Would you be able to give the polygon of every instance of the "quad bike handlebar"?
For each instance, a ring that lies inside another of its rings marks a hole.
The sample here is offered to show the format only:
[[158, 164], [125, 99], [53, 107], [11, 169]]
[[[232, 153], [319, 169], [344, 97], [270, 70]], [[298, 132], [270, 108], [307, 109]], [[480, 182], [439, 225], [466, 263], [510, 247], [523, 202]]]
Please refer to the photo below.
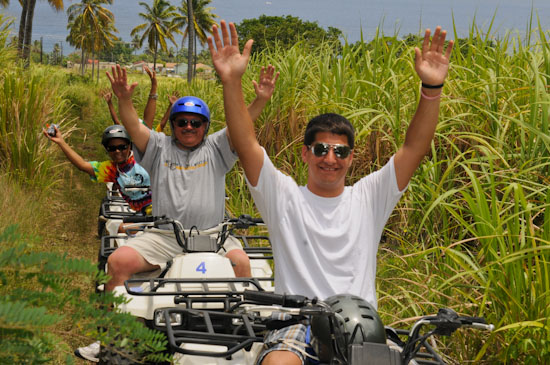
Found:
[[[437, 315], [424, 316], [415, 322], [408, 336], [408, 340], [404, 343], [402, 343], [403, 347], [402, 355], [404, 364], [408, 364], [418, 352], [426, 339], [434, 335], [449, 336], [461, 327], [468, 327], [480, 330], [493, 331], [495, 326], [486, 322], [485, 318], [481, 317], [463, 316], [458, 315], [457, 312], [449, 308], [440, 308]], [[421, 335], [421, 329], [426, 326], [430, 326], [434, 328]], [[442, 364], [444, 362], [439, 358]]]
[[[386, 327], [386, 333], [389, 339], [401, 347], [401, 364], [409, 364], [418, 354], [422, 346], [427, 345], [428, 351], [431, 351], [436, 364], [446, 364], [439, 355], [424, 342], [433, 335], [449, 336], [459, 328], [466, 327], [482, 330], [494, 331], [494, 324], [488, 324], [484, 317], [464, 316], [458, 315], [456, 311], [449, 308], [441, 308], [436, 315], [423, 316], [414, 323], [410, 331], [404, 331], [407, 337], [406, 341], [401, 340], [393, 328]], [[245, 290], [243, 296], [245, 303], [255, 303], [270, 306], [283, 306], [283, 308], [277, 307], [277, 311], [302, 316], [338, 316], [327, 303], [316, 299], [312, 299], [299, 295], [278, 294], [266, 292]], [[352, 364], [351, 359], [346, 356], [344, 363]], [[247, 310], [248, 313], [256, 311], [253, 306]], [[431, 327], [427, 332], [420, 332], [425, 327]], [[350, 354], [350, 350], [340, 352]], [[333, 333], [333, 338], [339, 334]]]
[[[163, 216], [127, 216], [122, 218], [123, 223], [135, 223], [137, 227], [132, 227], [132, 229], [138, 228], [138, 229], [142, 230], [148, 227], [160, 228], [168, 225], [172, 226], [176, 240], [184, 252], [191, 252], [195, 251], [189, 241], [191, 237], [201, 236], [199, 231], [195, 226], [186, 231], [179, 221]], [[264, 221], [260, 218], [254, 218], [249, 215], [242, 215], [238, 217], [226, 219], [225, 221], [220, 224], [220, 229], [217, 242], [217, 250], [221, 247], [233, 229], [246, 229], [252, 226], [262, 225]]]

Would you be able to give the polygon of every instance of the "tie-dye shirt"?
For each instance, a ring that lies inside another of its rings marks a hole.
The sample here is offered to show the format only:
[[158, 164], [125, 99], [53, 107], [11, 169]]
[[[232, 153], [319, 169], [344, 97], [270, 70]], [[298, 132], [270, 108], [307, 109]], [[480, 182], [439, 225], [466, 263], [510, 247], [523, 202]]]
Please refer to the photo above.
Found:
[[113, 188], [120, 191], [122, 196], [134, 211], [141, 211], [151, 204], [151, 191], [144, 192], [142, 191], [129, 191], [125, 190], [125, 186], [131, 185], [136, 186], [150, 186], [150, 179], [148, 174], [143, 167], [136, 163], [132, 154], [125, 163], [117, 168], [116, 164], [109, 160], [101, 162], [95, 161], [90, 161], [96, 175], [90, 179], [96, 182], [113, 182]]

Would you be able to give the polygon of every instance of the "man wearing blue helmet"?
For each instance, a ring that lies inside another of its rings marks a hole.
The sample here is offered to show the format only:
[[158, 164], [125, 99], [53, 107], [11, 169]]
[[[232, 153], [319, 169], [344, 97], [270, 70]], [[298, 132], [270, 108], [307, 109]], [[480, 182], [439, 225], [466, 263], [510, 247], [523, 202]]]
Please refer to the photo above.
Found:
[[[136, 160], [146, 169], [150, 176], [153, 199], [153, 215], [170, 217], [181, 222], [184, 228], [189, 229], [193, 227], [207, 232], [224, 220], [225, 208], [225, 175], [232, 167], [238, 158], [233, 150], [227, 128], [207, 136], [210, 123], [210, 111], [205, 102], [195, 96], [189, 96], [178, 99], [171, 108], [170, 119], [172, 137], [153, 131], [140, 122], [132, 101], [132, 95], [137, 83], [128, 86], [126, 72], [117, 65], [108, 76], [119, 102], [119, 111], [122, 123], [132, 138]], [[121, 285], [135, 273], [150, 271], [163, 266], [174, 257], [182, 252], [172, 233], [146, 232], [128, 240], [126, 245], [118, 248], [108, 257], [108, 271], [111, 277], [105, 287], [105, 291], [112, 291], [115, 286]], [[271, 66], [266, 69], [262, 68], [259, 83], [254, 81], [254, 86], [257, 97], [248, 108], [251, 119], [255, 121], [272, 95], [278, 75]], [[233, 262], [236, 276], [243, 277], [251, 277], [250, 261], [237, 239], [227, 239], [222, 253]], [[88, 346], [78, 348], [75, 352], [78, 356], [98, 363], [100, 345], [97, 341]]]
[[[232, 168], [238, 157], [232, 147], [226, 128], [207, 136], [210, 124], [210, 111], [205, 102], [195, 96], [187, 96], [179, 99], [174, 103], [170, 115], [172, 137], [151, 130], [139, 122], [137, 114], [132, 102], [132, 95], [137, 83], [128, 85], [126, 71], [117, 65], [107, 75], [111, 82], [114, 94], [118, 97], [121, 120], [134, 142], [136, 159], [150, 173], [153, 197], [153, 215], [160, 216], [165, 215], [181, 222], [186, 229], [194, 227], [200, 230], [207, 230], [218, 225], [224, 219], [225, 207], [225, 174]], [[106, 290], [112, 290], [115, 286], [120, 285], [134, 273], [149, 271], [162, 266], [182, 251], [173, 236], [147, 232], [128, 241], [128, 245], [119, 248], [108, 258], [109, 272], [112, 278], [106, 285]], [[248, 108], [252, 119], [256, 119], [272, 95], [277, 77], [272, 66], [261, 71], [259, 83], [254, 82], [257, 97]], [[251, 277], [250, 264], [248, 257], [237, 240], [228, 240], [225, 246], [225, 255], [235, 264], [234, 269], [237, 276]]]

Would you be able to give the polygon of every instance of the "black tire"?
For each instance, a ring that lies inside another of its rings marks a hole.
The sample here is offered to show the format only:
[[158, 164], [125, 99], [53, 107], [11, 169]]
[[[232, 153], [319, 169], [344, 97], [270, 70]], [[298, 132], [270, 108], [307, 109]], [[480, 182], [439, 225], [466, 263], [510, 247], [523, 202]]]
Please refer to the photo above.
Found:
[[99, 357], [99, 364], [128, 365], [140, 364], [132, 359], [132, 353], [128, 353], [122, 349], [117, 349], [117, 350], [107, 347], [101, 346]]
[[105, 235], [106, 231], [105, 227], [106, 223], [105, 221], [99, 218], [100, 217], [102, 212], [101, 209], [103, 204], [108, 201], [108, 197], [104, 197], [99, 208], [98, 217], [98, 237], [101, 239], [102, 236]]
[[[136, 356], [133, 352], [128, 352], [123, 349], [116, 349], [105, 347], [102, 345], [100, 349], [99, 360], [99, 364], [103, 364], [124, 365], [130, 365], [143, 364], [143, 362], [139, 362], [135, 360]], [[170, 365], [170, 362], [159, 362], [154, 364], [163, 365]]]

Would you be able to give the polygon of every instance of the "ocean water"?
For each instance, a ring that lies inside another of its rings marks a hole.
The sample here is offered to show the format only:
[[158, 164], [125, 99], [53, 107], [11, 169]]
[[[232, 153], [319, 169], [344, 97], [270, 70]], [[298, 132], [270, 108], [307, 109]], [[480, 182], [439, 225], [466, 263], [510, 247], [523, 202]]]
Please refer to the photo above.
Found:
[[[483, 31], [487, 30], [494, 18], [492, 33], [501, 35], [508, 31], [525, 34], [530, 18], [534, 21], [533, 26], [537, 26], [537, 15], [544, 30], [550, 29], [550, 1], [544, 0], [342, 0], [213, 0], [211, 4], [219, 18], [238, 23], [244, 19], [255, 18], [263, 14], [270, 15], [293, 15], [305, 20], [316, 21], [323, 27], [331, 26], [342, 30], [348, 42], [355, 42], [362, 38], [371, 39], [379, 28], [387, 34], [405, 35], [411, 33], [420, 33], [423, 28], [439, 25], [452, 32], [454, 22], [459, 37], [466, 36], [473, 23]], [[33, 29], [33, 39], [43, 38], [45, 52], [50, 52], [55, 43], [62, 43], [64, 55], [74, 50], [64, 41], [68, 32], [66, 28], [67, 24], [66, 8], [79, 0], [65, 0], [65, 11], [55, 12], [46, 1], [37, 1]], [[131, 29], [137, 25], [143, 23], [139, 15], [143, 8], [135, 0], [114, 0], [114, 4], [108, 8], [114, 13], [118, 36], [129, 43]], [[16, 35], [21, 8], [18, 1], [12, 1], [8, 8], [0, 8], [1, 12], [14, 17], [13, 31]], [[172, 4], [179, 4], [179, 1], [171, 0]], [[152, 4], [152, 0], [145, 1]]]

